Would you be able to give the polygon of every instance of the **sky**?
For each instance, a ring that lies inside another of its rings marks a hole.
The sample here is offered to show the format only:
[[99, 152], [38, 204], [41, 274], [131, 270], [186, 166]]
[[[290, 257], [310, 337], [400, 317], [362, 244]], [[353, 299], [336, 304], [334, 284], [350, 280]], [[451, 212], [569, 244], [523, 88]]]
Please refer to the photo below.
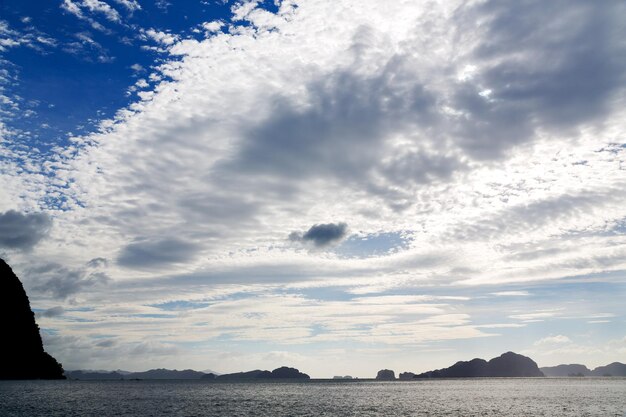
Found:
[[144, 370], [158, 367], [226, 372], [294, 366], [314, 377], [341, 375], [373, 377], [379, 369], [422, 372], [476, 357], [490, 358], [511, 350], [531, 357], [541, 366], [578, 362], [593, 367], [626, 360], [626, 30], [624, 1], [442, 1], [307, 0], [245, 1], [52, 0], [44, 3], [0, 0], [0, 254], [24, 282], [47, 350], [69, 369]]

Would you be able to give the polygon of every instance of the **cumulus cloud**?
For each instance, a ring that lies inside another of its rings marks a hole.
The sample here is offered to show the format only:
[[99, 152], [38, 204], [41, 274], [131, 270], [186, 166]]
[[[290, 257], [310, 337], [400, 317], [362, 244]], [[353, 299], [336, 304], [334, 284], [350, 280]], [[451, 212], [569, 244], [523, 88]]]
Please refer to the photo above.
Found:
[[289, 236], [290, 241], [297, 241], [306, 243], [310, 243], [316, 247], [321, 248], [336, 244], [346, 237], [347, 231], [347, 223], [329, 223], [327, 224], [317, 224], [312, 226], [305, 233], [297, 232], [292, 232]]
[[21, 213], [14, 210], [10, 210], [0, 214], [0, 247], [11, 249], [27, 250], [31, 249], [48, 234], [52, 224], [52, 219], [45, 213]]

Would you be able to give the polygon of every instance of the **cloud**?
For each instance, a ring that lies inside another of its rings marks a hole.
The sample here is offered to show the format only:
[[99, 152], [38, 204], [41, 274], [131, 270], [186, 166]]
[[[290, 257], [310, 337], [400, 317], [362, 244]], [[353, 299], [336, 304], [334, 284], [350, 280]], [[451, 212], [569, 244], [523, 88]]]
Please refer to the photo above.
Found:
[[75, 55], [80, 56], [87, 61], [91, 61], [94, 54], [96, 56], [97, 61], [105, 63], [114, 61], [115, 58], [111, 56], [108, 50], [99, 43], [93, 39], [92, 35], [88, 32], [80, 32], [73, 35], [76, 40], [77, 41], [67, 42], [62, 47], [65, 52]]
[[133, 71], [137, 73], [144, 72], [145, 70], [143, 66], [137, 63], [134, 64], [129, 67], [133, 70]]
[[[97, 12], [102, 14], [109, 20], [117, 23], [121, 22], [121, 18], [118, 12], [114, 9], [108, 4], [102, 1], [98, 0], [83, 0], [80, 4], [82, 8], [84, 8], [92, 12]], [[66, 2], [69, 0], [65, 0]]]
[[106, 258], [101, 257], [97, 257], [90, 260], [87, 264], [88, 267], [92, 268], [96, 268], [107, 267], [109, 262]]
[[[584, 1], [555, 1], [547, 5], [535, 0], [519, 2], [509, 7], [495, 1], [488, 1], [460, 9], [455, 17], [461, 31], [468, 33], [475, 31], [468, 58], [477, 66], [476, 75], [457, 89], [453, 96], [452, 106], [466, 115], [453, 127], [464, 150], [476, 158], [495, 158], [510, 147], [536, 138], [535, 131], [573, 131], [582, 124], [597, 120], [602, 121], [610, 113], [613, 100], [623, 83], [626, 66], [623, 52], [625, 47], [620, 40], [626, 33], [623, 26], [616, 25], [615, 17], [626, 10], [624, 4], [617, 1], [609, 1], [605, 8], [599, 9]], [[488, 100], [483, 99], [478, 93], [488, 88], [491, 92]]]
[[159, 44], [165, 45], [166, 46], [170, 46], [175, 43], [178, 39], [178, 37], [169, 33], [158, 31], [154, 29], [150, 28], [151, 29], [143, 30], [142, 32], [145, 37], [154, 41]]
[[[108, 21], [118, 24], [122, 24], [122, 19], [118, 11], [111, 7], [108, 3], [98, 0], [63, 0], [60, 6], [62, 10], [73, 15], [77, 18], [90, 24], [93, 29], [106, 33], [111, 33], [110, 30], [92, 16], [95, 14], [103, 15]], [[135, 5], [140, 6], [133, 0], [116, 0], [119, 3], [132, 7]], [[130, 13], [134, 10], [129, 9]]]
[[141, 10], [141, 7], [137, 0], [113, 0], [117, 3], [123, 6], [131, 12], [138, 10]]
[[47, 236], [52, 225], [52, 220], [47, 213], [30, 213], [24, 214], [14, 210], [10, 210], [0, 214], [0, 247], [11, 249], [30, 250], [45, 237]]
[[500, 292], [494, 292], [489, 294], [500, 297], [524, 297], [532, 295], [527, 291], [498, 291]]
[[29, 285], [36, 294], [49, 296], [55, 299], [64, 299], [77, 294], [82, 291], [103, 285], [110, 282], [110, 278], [106, 273], [99, 271], [89, 271], [84, 268], [80, 268], [74, 269], [66, 267], [58, 263], [50, 263], [27, 267], [24, 271], [23, 277], [28, 281]]
[[346, 237], [347, 233], [347, 223], [330, 223], [326, 224], [317, 224], [312, 226], [305, 233], [293, 232], [288, 236], [291, 241], [296, 241], [313, 244], [315, 247], [320, 248], [327, 247], [336, 244]]
[[214, 33], [221, 31], [221, 28], [226, 24], [222, 21], [220, 20], [217, 20], [209, 22], [204, 22], [201, 26], [206, 32], [211, 34]]
[[562, 335], [558, 335], [554, 336], [550, 336], [536, 341], [533, 345], [535, 346], [554, 345], [558, 345], [567, 344], [572, 342], [571, 339], [566, 336]]
[[45, 310], [37, 314], [40, 317], [50, 318], [62, 316], [65, 312], [65, 309], [61, 306], [57, 306]]
[[[10, 26], [8, 22], [4, 20], [0, 20], [0, 52], [4, 52], [11, 48], [21, 47], [23, 46], [28, 47], [42, 53], [54, 48], [57, 44], [57, 40], [42, 32], [30, 25], [20, 30], [15, 29]], [[5, 75], [6, 67], [10, 67], [9, 61], [1, 61], [2, 66], [0, 69], [0, 83], [5, 80]], [[7, 99], [3, 94], [1, 103]], [[27, 20], [22, 23], [29, 23]]]
[[122, 248], [116, 262], [122, 266], [132, 268], [157, 268], [187, 261], [193, 258], [199, 249], [198, 245], [174, 238], [163, 238], [165, 239], [148, 240], [144, 240], [131, 243]]

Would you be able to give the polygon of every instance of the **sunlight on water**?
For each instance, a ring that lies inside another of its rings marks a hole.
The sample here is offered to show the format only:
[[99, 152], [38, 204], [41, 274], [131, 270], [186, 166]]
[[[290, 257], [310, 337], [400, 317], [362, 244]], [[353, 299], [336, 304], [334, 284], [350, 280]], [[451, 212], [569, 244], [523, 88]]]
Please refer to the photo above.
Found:
[[315, 381], [299, 383], [209, 383], [200, 381], [36, 381], [0, 382], [0, 408], [2, 416], [155, 416], [159, 415], [178, 416], [410, 416], [414, 415], [451, 416], [623, 416], [626, 409], [626, 378], [596, 379], [495, 379], [435, 380], [408, 382], [343, 382]]

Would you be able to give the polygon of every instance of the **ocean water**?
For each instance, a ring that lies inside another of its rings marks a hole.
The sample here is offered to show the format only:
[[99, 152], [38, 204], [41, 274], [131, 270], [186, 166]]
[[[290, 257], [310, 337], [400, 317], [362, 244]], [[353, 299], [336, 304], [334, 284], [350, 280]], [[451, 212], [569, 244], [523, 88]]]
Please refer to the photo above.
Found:
[[492, 379], [425, 380], [412, 382], [332, 381], [245, 383], [214, 383], [199, 381], [0, 381], [0, 416], [191, 416], [476, 416], [626, 416], [626, 378], [571, 378], [559, 379], [545, 378], [531, 379], [499, 378]]

